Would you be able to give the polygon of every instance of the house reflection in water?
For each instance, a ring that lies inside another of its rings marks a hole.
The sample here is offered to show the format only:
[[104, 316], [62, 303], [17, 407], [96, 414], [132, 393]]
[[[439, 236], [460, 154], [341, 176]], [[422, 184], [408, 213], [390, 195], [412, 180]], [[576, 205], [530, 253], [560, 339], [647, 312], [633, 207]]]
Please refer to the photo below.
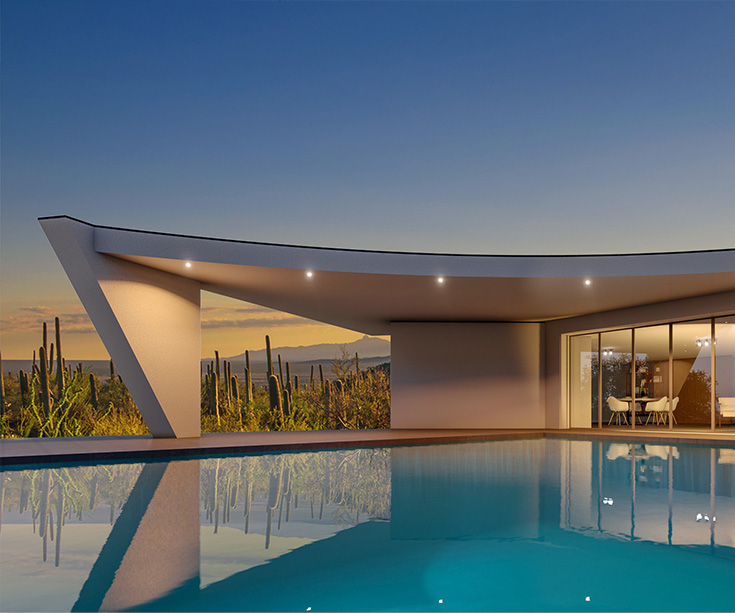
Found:
[[198, 592], [200, 555], [199, 532], [199, 499], [200, 487], [199, 460], [146, 464], [128, 498], [81, 591], [72, 611], [116, 611], [128, 609], [146, 602], [153, 601], [167, 594], [183, 590], [184, 595]]

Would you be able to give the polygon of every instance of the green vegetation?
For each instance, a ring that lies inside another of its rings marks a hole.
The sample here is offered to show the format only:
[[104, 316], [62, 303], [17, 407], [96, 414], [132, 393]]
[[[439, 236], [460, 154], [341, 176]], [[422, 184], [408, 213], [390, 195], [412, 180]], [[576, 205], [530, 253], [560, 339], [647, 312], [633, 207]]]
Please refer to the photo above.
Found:
[[[328, 380], [319, 364], [319, 378], [315, 380], [313, 367], [308, 383], [302, 385], [298, 377], [292, 377], [289, 363], [285, 362], [285, 374], [280, 354], [276, 373], [271, 352], [270, 338], [266, 336], [268, 367], [268, 386], [260, 387], [253, 384], [249, 353], [245, 351], [245, 368], [241, 378], [232, 372], [232, 363], [220, 359], [217, 351], [201, 381], [202, 432], [385, 428], [389, 428], [390, 394], [389, 371], [385, 368], [360, 369], [358, 356], [351, 357], [342, 347], [342, 355], [332, 362], [333, 380]], [[149, 434], [148, 430], [123, 381], [116, 373], [111, 360], [109, 378], [100, 379], [81, 364], [67, 366], [61, 350], [61, 322], [55, 318], [55, 345], [47, 343], [47, 325], [43, 323], [43, 340], [37, 355], [34, 351], [32, 372], [2, 373], [2, 362], [0, 357], [0, 437], [45, 437]]]

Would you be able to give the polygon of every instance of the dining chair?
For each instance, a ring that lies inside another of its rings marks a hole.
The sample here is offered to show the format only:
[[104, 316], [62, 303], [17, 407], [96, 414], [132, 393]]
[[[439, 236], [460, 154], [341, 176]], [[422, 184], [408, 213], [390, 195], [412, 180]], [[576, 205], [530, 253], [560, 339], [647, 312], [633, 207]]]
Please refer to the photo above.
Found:
[[666, 424], [666, 415], [668, 415], [668, 396], [664, 396], [658, 400], [649, 402], [648, 401], [647, 408], [648, 416], [646, 420], [646, 425], [647, 425], [652, 416], [654, 419], [653, 425]]
[[625, 424], [628, 425], [627, 417], [627, 413], [629, 409], [627, 402], [618, 399], [610, 395], [607, 400], [608, 405], [612, 413], [609, 420], [608, 425], [611, 425], [614, 417], [616, 425], [620, 425], [620, 418], [622, 417]]
[[[677, 425], [677, 421], [675, 416], [674, 413], [679, 402], [679, 397], [677, 396], [673, 398], [672, 402], [670, 415], [673, 421], [674, 425]], [[668, 405], [666, 409], [668, 413]]]

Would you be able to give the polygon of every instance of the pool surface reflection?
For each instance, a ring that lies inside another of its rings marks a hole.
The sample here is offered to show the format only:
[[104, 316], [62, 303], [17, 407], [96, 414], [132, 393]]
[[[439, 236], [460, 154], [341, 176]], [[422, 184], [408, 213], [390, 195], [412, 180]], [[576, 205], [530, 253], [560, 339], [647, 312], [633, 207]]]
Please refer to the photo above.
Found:
[[6, 470], [1, 473], [2, 527], [0, 534], [0, 608], [4, 611], [461, 611], [732, 611], [732, 578], [735, 574], [735, 449], [713, 447], [548, 439], [536, 439], [425, 446], [359, 449], [155, 462]]

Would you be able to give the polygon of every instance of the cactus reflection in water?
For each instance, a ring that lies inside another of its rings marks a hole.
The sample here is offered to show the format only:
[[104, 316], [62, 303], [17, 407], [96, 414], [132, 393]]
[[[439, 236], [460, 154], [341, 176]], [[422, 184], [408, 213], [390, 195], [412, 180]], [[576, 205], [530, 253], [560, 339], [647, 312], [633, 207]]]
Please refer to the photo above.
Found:
[[[217, 533], [225, 526], [250, 534], [262, 534], [264, 548], [270, 548], [273, 538], [292, 521], [315, 521], [315, 503], [320, 505], [319, 519], [324, 523], [347, 527], [371, 518], [388, 519], [390, 512], [391, 454], [389, 449], [356, 449], [292, 454], [206, 459], [199, 461], [200, 501], [203, 523]], [[29, 534], [40, 540], [38, 554], [40, 560], [50, 563], [52, 556], [56, 567], [62, 563], [64, 550], [63, 532], [69, 524], [99, 524], [101, 520], [113, 523], [126, 503], [145, 465], [136, 463], [7, 471], [0, 474], [0, 531], [3, 519], [24, 524]], [[299, 500], [311, 502], [297, 517], [293, 512]], [[170, 500], [165, 505], [178, 505], [177, 500]], [[72, 555], [71, 564], [77, 563]]]

